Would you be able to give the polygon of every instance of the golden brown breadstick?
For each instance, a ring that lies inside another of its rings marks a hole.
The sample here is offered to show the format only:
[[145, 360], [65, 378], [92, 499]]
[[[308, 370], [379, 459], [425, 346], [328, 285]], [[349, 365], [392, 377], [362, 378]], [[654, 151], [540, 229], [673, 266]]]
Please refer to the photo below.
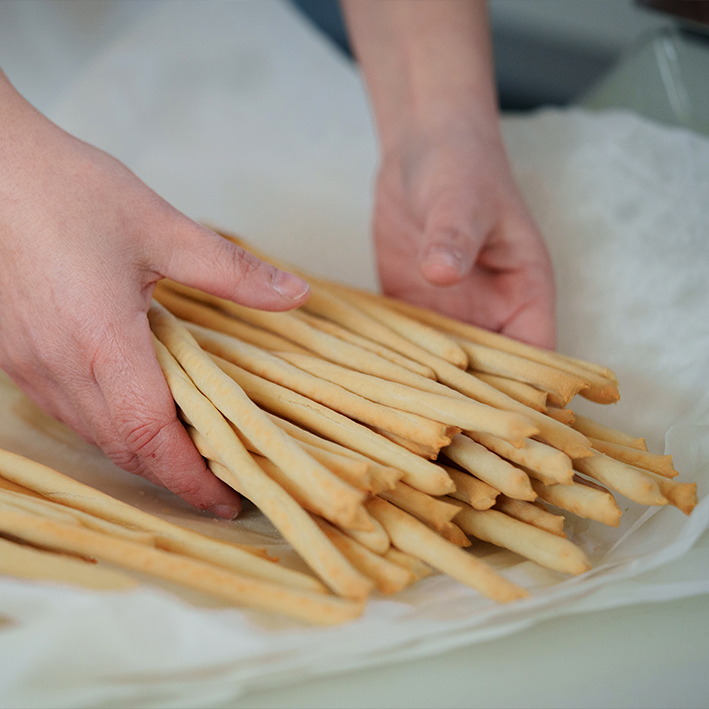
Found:
[[632, 467], [601, 453], [596, 453], [591, 457], [574, 461], [575, 469], [634, 501], [644, 505], [653, 506], [667, 504], [667, 500], [662, 494], [656, 482]]
[[391, 382], [384, 385], [380, 379], [344, 368], [312, 356], [283, 353], [282, 358], [303, 370], [321, 378], [338, 384], [342, 387], [380, 404], [406, 411], [468, 430], [488, 432], [508, 440], [517, 442], [536, 433], [538, 429], [525, 417], [521, 414], [500, 410], [467, 398], [459, 399], [423, 391]]
[[453, 522], [450, 522], [437, 531], [442, 538], [460, 548], [470, 547], [472, 543], [463, 530], [458, 525]]
[[432, 568], [419, 559], [396, 548], [392, 547], [382, 556], [388, 560], [410, 571], [414, 576], [416, 581], [433, 574]]
[[448, 466], [443, 466], [452, 478], [456, 486], [456, 490], [450, 494], [451, 497], [471, 505], [474, 509], [483, 510], [493, 507], [497, 498], [501, 493], [495, 488], [470, 474]]
[[395, 546], [402, 551], [414, 556], [476, 590], [485, 596], [500, 602], [508, 602], [526, 597], [528, 592], [498, 574], [481, 561], [443, 539], [435, 532], [409, 514], [380, 498], [374, 498], [366, 503], [370, 513], [382, 523]]
[[420, 520], [437, 530], [443, 530], [452, 520], [459, 511], [454, 505], [421, 492], [399, 481], [393, 490], [380, 493], [380, 497], [389, 501], [408, 512]]
[[536, 503], [530, 503], [525, 501], [517, 500], [501, 495], [496, 502], [495, 508], [509, 516], [521, 521], [562, 537], [566, 536], [564, 532], [564, 517], [560, 515], [555, 515], [544, 509]]
[[488, 484], [515, 499], [534, 500], [536, 496], [526, 473], [502, 459], [464, 434], [459, 434], [443, 452], [451, 460]]
[[575, 480], [573, 484], [569, 486], [554, 485], [548, 486], [534, 479], [530, 483], [541, 500], [581, 517], [597, 521], [612, 527], [617, 527], [620, 523], [621, 511], [611, 493], [583, 484]]
[[587, 436], [641, 450], [647, 451], [647, 447], [644, 438], [635, 438], [625, 433], [611, 428], [601, 424], [589, 418], [577, 414], [574, 421], [571, 425], [577, 430]]
[[285, 614], [311, 623], [330, 624], [352, 619], [361, 613], [362, 604], [311, 592], [278, 586], [264, 581], [236, 574], [206, 563], [85, 529], [27, 515], [0, 510], [0, 530], [36, 545], [93, 557], [123, 567], [175, 582], [240, 605], [246, 605], [263, 610]]
[[[387, 430], [375, 427], [370, 427], [372, 431], [385, 438], [409, 452], [424, 459], [432, 461], [436, 460], [442, 446], [433, 447], [405, 437], [400, 436]], [[457, 434], [459, 429], [454, 429]]]
[[614, 443], [590, 437], [594, 449], [608, 456], [633, 466], [647, 470], [668, 478], [672, 478], [678, 475], [677, 471], [674, 469], [671, 455], [657, 455], [644, 451]]
[[570, 409], [553, 406], [548, 405], [545, 413], [552, 418], [566, 425], [572, 426], [575, 420], [575, 413]]
[[564, 573], [576, 575], [589, 571], [591, 566], [583, 551], [567, 539], [513, 518], [499, 511], [494, 510], [478, 511], [463, 503], [459, 503], [462, 508], [456, 519], [457, 523], [467, 534], [491, 543], [511, 550], [545, 567]]
[[669, 504], [677, 508], [687, 515], [691, 514], [692, 511], [698, 502], [697, 493], [697, 483], [682, 483], [671, 480], [647, 470], [637, 469], [637, 471], [649, 477], [656, 482], [663, 496], [667, 499]]
[[468, 432], [468, 436], [499, 456], [524, 467], [541, 473], [546, 477], [560, 484], [571, 484], [573, 476], [573, 467], [570, 458], [563, 452], [539, 442], [529, 439], [525, 441], [524, 447], [516, 448], [507, 442], [488, 434]]
[[471, 369], [471, 373], [482, 381], [489, 384], [500, 391], [519, 402], [533, 409], [543, 413], [546, 412], [547, 397], [547, 393], [522, 382], [517, 381], [503, 377]]

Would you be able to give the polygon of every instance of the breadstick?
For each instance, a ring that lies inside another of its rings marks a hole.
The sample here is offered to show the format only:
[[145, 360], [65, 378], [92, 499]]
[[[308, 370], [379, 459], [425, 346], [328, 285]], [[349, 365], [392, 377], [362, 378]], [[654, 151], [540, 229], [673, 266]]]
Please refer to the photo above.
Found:
[[557, 421], [566, 425], [572, 426], [575, 420], [575, 413], [570, 409], [548, 405], [546, 410], [546, 414]]
[[302, 353], [308, 353], [305, 349], [286, 339], [266, 330], [246, 323], [229, 316], [201, 302], [180, 294], [165, 286], [162, 280], [156, 286], [154, 298], [177, 317], [185, 321], [198, 324], [206, 328], [217, 331], [259, 347], [265, 350]]
[[462, 508], [456, 519], [457, 523], [467, 534], [515, 552], [547, 568], [564, 573], [578, 575], [589, 570], [591, 566], [583, 551], [568, 540], [539, 528], [513, 518], [499, 511], [494, 510], [478, 511], [463, 503], [458, 503]]
[[642, 474], [647, 476], [656, 482], [662, 495], [667, 499], [669, 504], [677, 508], [687, 515], [691, 514], [692, 511], [698, 502], [697, 493], [697, 483], [680, 483], [647, 470], [636, 469]]
[[0, 510], [0, 530], [39, 546], [90, 556], [123, 567], [175, 582], [240, 605], [247, 605], [262, 610], [280, 613], [312, 623], [327, 624], [342, 622], [358, 616], [362, 610], [362, 604], [311, 592], [278, 586], [264, 581], [236, 574], [206, 563], [121, 539], [114, 538], [97, 532], [19, 513], [13, 513]]
[[390, 541], [388, 536], [382, 525], [375, 519], [370, 516], [370, 520], [373, 527], [371, 531], [364, 532], [356, 530], [352, 530], [340, 529], [340, 531], [353, 539], [363, 546], [376, 554], [381, 555], [385, 553], [390, 547]]
[[357, 451], [386, 466], [391, 466], [403, 471], [403, 480], [411, 486], [434, 495], [446, 494], [452, 490], [453, 484], [448, 475], [440, 467], [405, 450], [357, 423], [292, 391], [256, 376], [229, 362], [217, 360], [220, 367], [242, 387], [253, 401], [273, 413], [285, 417], [353, 450]]
[[100, 567], [75, 558], [41, 550], [0, 538], [0, 575], [4, 575], [36, 581], [50, 581], [58, 583], [67, 583], [99, 591], [131, 589], [138, 583], [130, 576], [109, 568]]
[[324, 591], [323, 585], [316, 579], [308, 575], [288, 569], [259, 557], [239, 545], [222, 542], [163, 520], [117, 500], [46, 466], [0, 448], [0, 475], [45, 497], [74, 509], [83, 511], [114, 523], [148, 532], [154, 536], [158, 548], [200, 559], [225, 568], [269, 581], [313, 591]]
[[459, 343], [468, 356], [471, 368], [528, 384], [557, 395], [566, 404], [578, 393], [589, 386], [583, 379], [559, 370], [521, 357], [480, 345], [461, 340]]
[[344, 534], [321, 518], [315, 518], [316, 523], [339, 550], [359, 571], [372, 580], [379, 591], [386, 594], [393, 594], [414, 582], [415, 578], [413, 573], [373, 552], [350, 537]]
[[543, 413], [547, 411], [547, 393], [522, 382], [473, 369], [471, 369], [471, 373], [482, 381], [490, 385], [519, 402], [533, 409]]
[[[174, 316], [160, 306], [154, 305], [149, 310], [148, 317], [153, 331], [157, 337], [167, 348], [203, 394], [208, 397], [221, 413], [235, 425], [256, 447], [262, 454], [271, 460], [300, 486], [309, 489], [311, 498], [318, 505], [318, 509], [328, 510], [327, 517], [345, 527], [353, 526], [361, 515], [361, 502], [364, 498], [363, 493], [342, 481], [310, 456], [294, 441], [270, 421], [266, 415], [252, 402], [235, 381], [225, 374], [200, 347], [188, 331], [180, 325]], [[213, 447], [221, 459], [221, 451]], [[258, 502], [250, 497], [254, 503], [260, 506]], [[196, 429], [201, 428], [193, 422]], [[204, 431], [200, 431], [209, 440]]]
[[612, 527], [617, 527], [620, 523], [621, 511], [611, 493], [575, 481], [571, 486], [554, 485], [548, 486], [532, 478], [531, 483], [533, 488], [541, 500], [581, 517], [594, 520]]
[[372, 352], [390, 361], [429, 379], [435, 379], [435, 375], [431, 369], [387, 347], [364, 336], [355, 333], [329, 320], [311, 314], [300, 309], [292, 311], [293, 315], [313, 327], [359, 347]]
[[647, 451], [647, 447], [644, 438], [635, 438], [625, 433], [608, 427], [584, 416], [576, 415], [572, 424], [573, 428], [587, 436], [601, 440], [641, 450]]
[[600, 453], [595, 453], [592, 457], [581, 460], [574, 461], [574, 467], [580, 472], [640, 504], [651, 506], [667, 504], [667, 499], [662, 495], [656, 482], [648, 477], [643, 475], [633, 467]]
[[518, 468], [503, 460], [467, 436], [459, 433], [454, 439], [452, 443], [443, 451], [448, 458], [496, 489], [516, 499], [533, 500], [537, 497], [530, 483], [528, 475]]
[[436, 530], [442, 538], [460, 548], [470, 547], [472, 543], [463, 530], [458, 525], [453, 522], [449, 522], [440, 529]]
[[560, 484], [571, 484], [573, 476], [573, 467], [570, 458], [563, 452], [539, 442], [529, 439], [525, 441], [524, 447], [516, 448], [505, 441], [488, 434], [469, 432], [468, 436], [499, 456], [513, 462], [540, 473]]
[[401, 551], [393, 547], [391, 547], [383, 556], [388, 560], [410, 571], [414, 575], [415, 580], [419, 580], [432, 574], [433, 570], [429, 566], [419, 559], [411, 555]]
[[459, 511], [454, 505], [421, 492], [399, 481], [393, 490], [380, 493], [380, 497], [391, 502], [437, 530], [443, 530]]
[[186, 414], [194, 427], [202, 434], [211, 448], [218, 454], [220, 461], [229, 473], [222, 481], [240, 490], [263, 512], [317, 575], [338, 594], [350, 598], [360, 599], [366, 597], [371, 587], [370, 582], [357, 572], [322, 533], [309, 516], [279, 485], [269, 478], [253, 460], [229, 425], [210, 401], [200, 393], [164, 345], [155, 337], [154, 342], [157, 358], [176, 402]]
[[288, 388], [343, 414], [370, 426], [383, 429], [403, 437], [415, 440], [424, 445], [438, 449], [451, 441], [446, 424], [413, 414], [386, 407], [356, 394], [334, 383], [312, 375], [265, 351], [216, 332], [210, 331], [191, 323], [187, 328], [202, 348], [257, 375]]
[[[400, 436], [387, 430], [375, 427], [371, 427], [372, 431], [385, 438], [409, 452], [424, 459], [432, 461], [436, 460], [440, 451], [443, 446], [437, 447], [430, 446], [405, 437]], [[456, 433], [459, 432], [459, 429], [455, 429]], [[452, 440], [452, 436], [448, 441]]]
[[481, 561], [443, 539], [435, 532], [409, 514], [380, 498], [373, 498], [366, 503], [370, 513], [382, 523], [395, 546], [402, 551], [414, 556], [476, 590], [483, 595], [499, 602], [508, 602], [523, 598], [528, 595], [526, 591], [498, 574]]
[[390, 382], [383, 386], [382, 381], [372, 376], [353, 371], [311, 356], [283, 353], [282, 358], [299, 368], [321, 378], [338, 384], [342, 387], [380, 404], [413, 413], [463, 429], [491, 433], [507, 440], [519, 442], [526, 437], [534, 435], [538, 430], [527, 418], [520, 414], [496, 409], [468, 398], [458, 399], [422, 391]]
[[630, 447], [590, 437], [594, 449], [608, 456], [633, 466], [647, 470], [668, 478], [676, 477], [679, 473], [674, 469], [671, 455], [656, 455]]
[[448, 466], [443, 466], [452, 478], [456, 486], [456, 490], [450, 494], [451, 497], [471, 505], [474, 509], [483, 510], [493, 507], [498, 496], [501, 494], [499, 490], [467, 473]]
[[496, 501], [495, 508], [509, 516], [544, 530], [548, 532], [562, 537], [566, 536], [564, 532], [564, 517], [560, 515], [555, 515], [546, 510], [534, 503], [529, 503], [525, 501], [515, 500], [506, 496], [502, 495]]

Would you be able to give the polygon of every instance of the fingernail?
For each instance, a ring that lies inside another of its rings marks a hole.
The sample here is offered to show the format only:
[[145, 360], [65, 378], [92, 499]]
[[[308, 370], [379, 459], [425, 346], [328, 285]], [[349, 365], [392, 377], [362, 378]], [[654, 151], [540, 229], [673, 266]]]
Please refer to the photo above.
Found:
[[301, 298], [309, 291], [309, 286], [307, 282], [296, 276], [287, 272], [279, 270], [275, 270], [272, 279], [272, 287], [278, 294], [285, 298], [292, 300], [297, 300]]
[[230, 505], [218, 504], [208, 508], [208, 511], [218, 517], [229, 520], [235, 519], [238, 515], [240, 511], [238, 507]]
[[463, 261], [462, 254], [453, 250], [446, 246], [432, 245], [425, 250], [421, 261], [421, 265], [426, 267], [437, 266], [451, 268], [459, 275], [463, 275]]

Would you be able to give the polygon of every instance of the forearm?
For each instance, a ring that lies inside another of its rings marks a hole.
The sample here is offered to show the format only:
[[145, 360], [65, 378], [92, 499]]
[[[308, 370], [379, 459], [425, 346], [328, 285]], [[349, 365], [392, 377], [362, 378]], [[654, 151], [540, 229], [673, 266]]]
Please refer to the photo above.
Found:
[[368, 88], [383, 150], [400, 139], [402, 132], [412, 129], [434, 130], [457, 121], [473, 121], [479, 129], [497, 134], [497, 99], [494, 85], [487, 5], [483, 0], [341, 0], [356, 55], [361, 65]]

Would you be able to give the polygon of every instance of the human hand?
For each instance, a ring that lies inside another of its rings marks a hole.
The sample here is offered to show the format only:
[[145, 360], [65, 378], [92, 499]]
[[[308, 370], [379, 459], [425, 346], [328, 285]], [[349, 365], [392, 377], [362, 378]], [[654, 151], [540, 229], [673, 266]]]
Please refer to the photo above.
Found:
[[385, 293], [539, 346], [553, 348], [555, 341], [554, 286], [550, 259], [543, 241], [515, 185], [497, 128], [478, 128], [472, 120], [427, 131], [414, 130], [404, 134], [383, 156], [376, 189], [374, 231], [380, 279]]
[[61, 131], [20, 98], [0, 71], [0, 338], [0, 366], [43, 409], [101, 447], [117, 465], [169, 489], [193, 505], [231, 519], [241, 509], [238, 495], [210, 473], [177, 418], [172, 398], [156, 360], [146, 314], [156, 281], [169, 278], [252, 307], [284, 311], [302, 304], [308, 295], [304, 281], [271, 267], [174, 210], [117, 160]]

